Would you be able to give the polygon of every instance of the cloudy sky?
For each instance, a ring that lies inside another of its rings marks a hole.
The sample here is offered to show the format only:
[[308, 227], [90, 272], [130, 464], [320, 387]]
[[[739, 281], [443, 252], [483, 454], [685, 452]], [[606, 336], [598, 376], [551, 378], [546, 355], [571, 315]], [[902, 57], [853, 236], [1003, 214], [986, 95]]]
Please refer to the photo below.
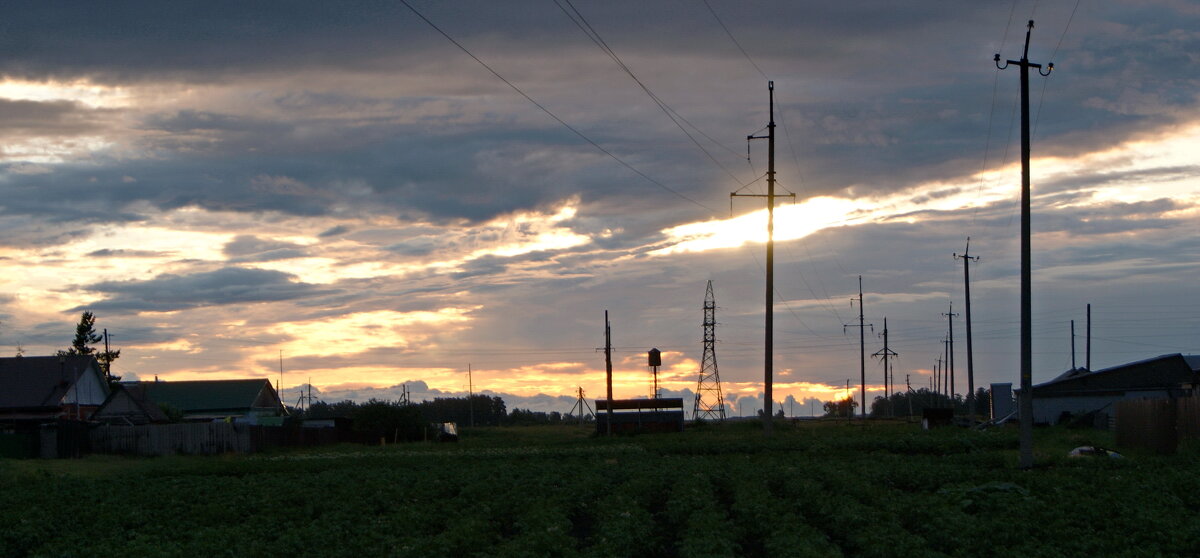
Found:
[[[964, 308], [962, 253], [970, 236], [975, 384], [1018, 381], [1019, 150], [1018, 70], [996, 70], [991, 57], [1020, 58], [1028, 19], [1035, 19], [1029, 59], [1056, 65], [1050, 78], [1033, 77], [1034, 381], [1045, 381], [1071, 366], [1070, 321], [1075, 320], [1082, 367], [1085, 304], [1093, 304], [1093, 369], [1167, 353], [1200, 353], [1200, 6], [1188, 1], [800, 2], [730, 0], [451, 2], [410, 0], [414, 10], [395, 2], [37, 2], [6, 10], [0, 28], [0, 339], [3, 353], [48, 354], [69, 344], [80, 312], [92, 310], [122, 353], [113, 372], [142, 379], [278, 378], [281, 355], [287, 399], [309, 380], [325, 398], [394, 398], [405, 381], [418, 396], [465, 392], [470, 365], [476, 389], [505, 395], [511, 406], [567, 411], [577, 388], [602, 397], [604, 311], [612, 317], [617, 397], [648, 395], [647, 349], [665, 351], [660, 378], [669, 393], [689, 395], [697, 379], [705, 282], [712, 280], [718, 306], [717, 359], [726, 394], [750, 414], [762, 389], [765, 204], [728, 194], [765, 192], [766, 141], [746, 142], [768, 124], [768, 78], [775, 83], [778, 185], [797, 196], [776, 210], [775, 395], [797, 401], [838, 398], [858, 376], [856, 280], [863, 277], [868, 354], [879, 350], [886, 317], [897, 382], [926, 387], [946, 333], [946, 312]], [[953, 322], [958, 392], [966, 385], [965, 323]], [[882, 393], [882, 368], [868, 359], [868, 392]]]

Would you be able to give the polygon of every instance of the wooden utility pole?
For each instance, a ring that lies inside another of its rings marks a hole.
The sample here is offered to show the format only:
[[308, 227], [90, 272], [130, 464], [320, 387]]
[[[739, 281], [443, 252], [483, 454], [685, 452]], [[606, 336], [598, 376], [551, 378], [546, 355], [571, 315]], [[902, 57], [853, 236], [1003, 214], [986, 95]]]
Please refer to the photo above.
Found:
[[1033, 468], [1032, 346], [1031, 298], [1030, 154], [1029, 91], [1029, 68], [1036, 68], [1043, 77], [1048, 76], [1053, 69], [1053, 63], [1049, 64], [1045, 73], [1041, 72], [1042, 65], [1028, 61], [1029, 42], [1034, 21], [1029, 19], [1023, 53], [1021, 60], [1006, 60], [1005, 65], [1000, 66], [1000, 53], [995, 54], [994, 63], [1000, 71], [1011, 65], [1020, 65], [1021, 106], [1021, 150], [1022, 172], [1021, 206], [1021, 287], [1020, 380], [1021, 390], [1019, 404], [1020, 423], [1019, 444], [1019, 466], [1023, 469]]
[[[866, 418], [866, 399], [865, 376], [865, 327], [871, 327], [873, 332], [873, 324], [865, 324], [863, 305], [862, 276], [858, 275], [859, 290], [857, 299], [859, 308], [859, 323], [857, 326], [860, 330], [860, 381], [862, 409], [860, 410], [862, 418]], [[844, 333], [847, 327], [853, 327], [852, 325], [844, 324]], [[851, 299], [853, 305], [854, 299]]]
[[471, 364], [469, 362], [468, 367], [468, 383], [469, 395], [468, 399], [469, 415], [469, 423], [472, 428], [474, 427], [473, 398], [473, 377]]
[[954, 254], [955, 259], [962, 259], [964, 263], [964, 286], [967, 356], [967, 366], [968, 392], [966, 399], [970, 416], [973, 420], [976, 414], [975, 391], [973, 373], [973, 355], [972, 332], [971, 304], [969, 270], [970, 261], [979, 261], [978, 257], [969, 256], [969, 244], [970, 240], [968, 236], [966, 247], [963, 254]]
[[612, 369], [612, 364], [611, 353], [612, 349], [611, 340], [611, 331], [608, 313], [606, 309], [605, 314], [605, 345], [604, 350], [605, 354], [606, 374], [607, 399], [606, 435], [611, 436], [612, 432], [613, 408]]
[[[772, 405], [773, 401], [773, 306], [774, 284], [774, 246], [773, 233], [774, 229], [775, 183], [775, 125], [773, 117], [773, 81], [768, 81], [769, 99], [769, 121], [767, 126], [768, 134], [764, 136], [747, 135], [747, 140], [768, 139], [768, 160], [767, 181], [768, 193], [764, 196], [760, 195], [731, 193], [731, 197], [766, 197], [768, 214], [767, 229], [766, 262], [764, 368], [764, 408], [763, 423], [765, 435], [771, 435], [773, 431]], [[794, 198], [794, 193], [785, 195]]]

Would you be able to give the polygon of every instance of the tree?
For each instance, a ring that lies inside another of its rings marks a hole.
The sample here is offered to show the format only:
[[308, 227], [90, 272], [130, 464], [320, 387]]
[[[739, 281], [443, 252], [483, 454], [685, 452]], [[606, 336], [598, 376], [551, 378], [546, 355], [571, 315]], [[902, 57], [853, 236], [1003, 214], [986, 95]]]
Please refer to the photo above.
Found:
[[854, 410], [860, 405], [851, 396], [845, 399], [837, 401], [828, 401], [823, 403], [823, 409], [827, 416], [833, 417], [840, 416], [847, 416], [854, 413]]
[[76, 328], [76, 333], [71, 347], [64, 351], [60, 351], [59, 354], [72, 355], [95, 356], [102, 366], [107, 380], [110, 384], [118, 382], [121, 378], [111, 374], [111, 362], [120, 356], [120, 350], [101, 350], [93, 345], [102, 342], [105, 338], [95, 332], [95, 315], [89, 311], [84, 311]]

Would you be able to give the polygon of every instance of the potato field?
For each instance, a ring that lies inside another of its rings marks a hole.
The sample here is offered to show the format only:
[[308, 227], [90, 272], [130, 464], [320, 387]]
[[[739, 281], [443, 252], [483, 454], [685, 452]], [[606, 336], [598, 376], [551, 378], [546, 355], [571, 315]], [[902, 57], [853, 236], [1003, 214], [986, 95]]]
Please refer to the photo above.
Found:
[[1131, 454], [1121, 458], [1067, 458], [1075, 445], [1111, 443], [1110, 434], [1089, 430], [1040, 429], [1034, 470], [1018, 471], [1016, 428], [980, 432], [951, 428], [925, 432], [911, 424], [853, 424], [817, 421], [782, 425], [769, 440], [754, 423], [707, 425], [683, 433], [601, 439], [567, 426], [466, 430], [459, 444], [404, 444], [381, 447], [343, 446], [273, 454], [151, 458], [92, 457], [57, 461], [0, 461], [0, 556], [344, 557], [577, 556], [817, 556], [1196, 556], [1200, 543], [1200, 451], [1187, 445], [1175, 456]]

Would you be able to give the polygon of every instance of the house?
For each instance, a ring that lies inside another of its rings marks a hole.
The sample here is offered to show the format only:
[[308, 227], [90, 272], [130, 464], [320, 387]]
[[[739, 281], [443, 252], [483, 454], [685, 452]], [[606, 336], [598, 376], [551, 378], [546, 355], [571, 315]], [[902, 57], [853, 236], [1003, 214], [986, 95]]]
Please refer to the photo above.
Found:
[[171, 421], [168, 416], [157, 403], [149, 399], [146, 393], [145, 383], [123, 383], [116, 386], [105, 401], [92, 416], [93, 420], [110, 424], [127, 425], [138, 425], [152, 423], [163, 423]]
[[81, 355], [64, 355], [60, 356], [24, 356], [0, 358], [0, 423], [7, 424], [41, 422], [59, 419], [86, 420], [108, 397], [110, 390], [101, 367], [93, 356]]
[[[133, 412], [136, 398], [141, 397], [147, 405], [151, 402], [161, 411], [163, 407], [180, 412], [184, 421], [199, 421], [229, 419], [236, 419], [242, 422], [258, 423], [259, 417], [277, 417], [285, 414], [285, 409], [274, 387], [265, 379], [238, 379], [232, 380], [167, 381], [137, 382], [129, 392], [130, 397], [124, 401], [114, 398], [111, 413], [117, 415], [126, 410]], [[110, 409], [103, 409], [108, 414]]]
[[1034, 423], [1056, 424], [1066, 417], [1083, 415], [1094, 412], [1103, 415], [1100, 422], [1107, 424], [1107, 417], [1115, 415], [1115, 402], [1130, 399], [1186, 397], [1198, 392], [1200, 385], [1200, 356], [1186, 356], [1179, 354], [1170, 354], [1095, 371], [1080, 368], [1067, 371], [1052, 380], [1032, 387]]

